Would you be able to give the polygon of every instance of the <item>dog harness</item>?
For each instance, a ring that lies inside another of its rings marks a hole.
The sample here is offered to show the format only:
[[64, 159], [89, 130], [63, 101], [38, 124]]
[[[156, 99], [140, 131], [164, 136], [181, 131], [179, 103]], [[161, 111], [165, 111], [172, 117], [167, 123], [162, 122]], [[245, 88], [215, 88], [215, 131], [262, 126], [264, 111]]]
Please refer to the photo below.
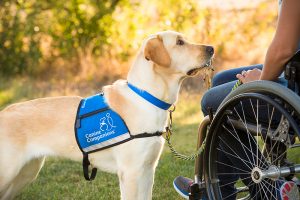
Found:
[[106, 103], [105, 99], [103, 94], [99, 94], [83, 99], [80, 104], [77, 115], [76, 126], [76, 137], [79, 147], [83, 153], [90, 153], [110, 147], [118, 144], [127, 141], [130, 137], [129, 131], [126, 125], [120, 116], [116, 112], [112, 111]]
[[[105, 95], [102, 93], [85, 98], [80, 101], [77, 111], [75, 126], [75, 135], [77, 143], [83, 155], [83, 160], [82, 165], [85, 179], [90, 181], [94, 179], [97, 172], [97, 168], [93, 168], [90, 177], [88, 170], [90, 164], [88, 154], [115, 146], [137, 138], [141, 138], [157, 136], [161, 136], [163, 132], [147, 133], [142, 133], [135, 135], [131, 135], [129, 130], [126, 124], [119, 114], [113, 111], [106, 102]], [[152, 104], [162, 109], [167, 110], [171, 107], [171, 105], [156, 98], [149, 93], [134, 86], [128, 83], [129, 88], [134, 92]]]

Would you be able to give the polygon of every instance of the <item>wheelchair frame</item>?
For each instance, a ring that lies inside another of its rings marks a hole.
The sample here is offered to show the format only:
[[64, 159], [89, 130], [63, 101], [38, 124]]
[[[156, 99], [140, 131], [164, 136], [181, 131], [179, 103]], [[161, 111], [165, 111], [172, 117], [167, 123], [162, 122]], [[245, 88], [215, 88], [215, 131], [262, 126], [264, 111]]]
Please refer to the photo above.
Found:
[[[286, 97], [288, 94], [291, 99], [291, 105], [294, 110], [300, 115], [300, 97], [298, 96], [300, 92], [300, 51], [298, 51], [289, 61], [286, 66], [284, 74], [286, 79], [288, 80], [288, 87], [290, 90], [283, 91]], [[209, 167], [206, 165], [209, 155], [210, 142], [206, 142], [206, 146], [204, 151], [199, 155], [195, 161], [194, 174], [194, 183], [191, 187], [191, 190], [189, 195], [189, 199], [194, 200], [200, 200], [203, 192], [203, 188], [207, 188], [207, 184], [209, 184], [206, 179], [207, 179]], [[218, 112], [231, 101], [235, 98], [240, 95], [244, 95], [250, 92], [255, 95], [265, 91], [269, 93], [268, 88], [272, 88], [272, 91], [278, 91], [276, 87], [284, 87], [278, 84], [268, 81], [256, 81], [241, 86], [234, 91], [229, 94], [224, 100], [219, 107], [216, 115], [218, 115]], [[198, 130], [198, 140], [197, 149], [200, 147], [205, 139], [208, 141], [211, 139], [210, 135], [212, 131], [209, 130], [209, 127], [214, 125], [219, 118], [210, 114], [210, 116], [206, 116], [201, 123]], [[264, 177], [271, 178], [276, 178], [290, 175], [300, 173], [300, 163], [290, 167], [281, 167], [274, 170], [265, 171], [261, 172]], [[292, 119], [288, 119], [288, 123], [292, 123], [292, 127], [296, 127], [296, 135], [300, 140], [300, 125]], [[231, 121], [237, 126], [242, 127], [241, 122], [237, 121]], [[207, 190], [208, 198], [212, 199], [216, 198], [209, 194], [210, 191]], [[280, 121], [278, 128], [282, 127], [283, 121]], [[246, 191], [248, 188], [240, 188], [241, 191]], [[251, 130], [251, 127], [249, 131], [254, 133], [258, 130]], [[280, 137], [281, 132], [279, 132], [278, 139], [282, 139]], [[287, 113], [282, 106], [282, 111]], [[300, 147], [300, 144], [298, 144], [294, 147]], [[249, 197], [243, 199], [251, 199]]]

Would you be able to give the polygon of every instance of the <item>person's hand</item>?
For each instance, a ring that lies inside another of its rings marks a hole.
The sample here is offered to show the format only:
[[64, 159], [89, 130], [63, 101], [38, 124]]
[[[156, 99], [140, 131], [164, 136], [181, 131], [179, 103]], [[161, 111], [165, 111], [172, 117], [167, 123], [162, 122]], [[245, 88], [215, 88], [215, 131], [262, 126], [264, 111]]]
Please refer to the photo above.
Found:
[[241, 74], [237, 74], [236, 77], [243, 83], [245, 83], [258, 80], [260, 79], [260, 76], [262, 72], [260, 69], [254, 68], [256, 69], [246, 71], [242, 71], [242, 73]]

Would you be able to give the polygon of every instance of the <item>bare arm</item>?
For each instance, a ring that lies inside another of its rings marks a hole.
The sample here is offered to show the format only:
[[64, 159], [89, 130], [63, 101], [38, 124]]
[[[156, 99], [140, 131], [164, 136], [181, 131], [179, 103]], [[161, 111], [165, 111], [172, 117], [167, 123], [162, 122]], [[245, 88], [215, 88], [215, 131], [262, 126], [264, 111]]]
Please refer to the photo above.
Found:
[[261, 80], [275, 80], [280, 74], [283, 71], [284, 65], [293, 55], [296, 51], [300, 40], [300, 0], [283, 0], [282, 5], [281, 12], [279, 16], [276, 32], [272, 42], [268, 49], [265, 59], [263, 70], [260, 77]]
[[238, 79], [245, 83], [256, 80], [276, 80], [283, 70], [286, 63], [294, 54], [296, 52], [298, 45], [300, 41], [300, 0], [283, 0], [282, 5], [281, 11], [279, 16], [276, 31], [273, 40], [269, 47], [266, 55], [264, 64], [263, 71], [257, 69], [253, 70], [249, 70], [241, 74], [236, 75]]

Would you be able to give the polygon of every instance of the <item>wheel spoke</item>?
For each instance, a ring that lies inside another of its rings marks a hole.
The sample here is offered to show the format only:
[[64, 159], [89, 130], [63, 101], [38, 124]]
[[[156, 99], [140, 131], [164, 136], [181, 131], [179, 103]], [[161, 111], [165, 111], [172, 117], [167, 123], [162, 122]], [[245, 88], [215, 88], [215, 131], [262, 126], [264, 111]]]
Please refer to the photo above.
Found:
[[[224, 128], [229, 132], [230, 132], [231, 135], [235, 138], [242, 144], [242, 148], [244, 152], [248, 158], [249, 161], [250, 159], [247, 152], [245, 150], [244, 146], [245, 146], [242, 142], [240, 138], [237, 133], [237, 132], [232, 123], [230, 118], [229, 117], [228, 115], [227, 117], [231, 125], [234, 130], [235, 134], [237, 137], [237, 138], [233, 135], [231, 131], [230, 131], [223, 125]], [[251, 143], [249, 141], [249, 143], [251, 147]], [[252, 157], [253, 159], [253, 155], [252, 153]], [[253, 152], [251, 151], [250, 151], [251, 153]]]
[[[231, 184], [236, 183], [236, 180], [233, 181], [220, 186], [221, 187], [223, 187]], [[239, 180], [244, 180], [249, 178], [251, 176], [247, 177], [241, 179]]]
[[[248, 154], [245, 150], [244, 147], [247, 149], [252, 156], [252, 158], [253, 156], [257, 157], [254, 153], [253, 155], [253, 151], [248, 148], [240, 139], [235, 137], [233, 133], [228, 129], [227, 128], [227, 127], [223, 125], [223, 128], [229, 132], [241, 145], [243, 148], [245, 153], [249, 160], [250, 162], [250, 157], [249, 159]], [[263, 162], [263, 160], [262, 162], [260, 158], [259, 160], [266, 165], [268, 165]], [[258, 146], [258, 144], [256, 142], [255, 140], [256, 146]], [[255, 159], [253, 158], [253, 162]], [[250, 146], [252, 146], [251, 143]], [[254, 161], [253, 163], [255, 163]], [[230, 118], [229, 119], [230, 121]], [[236, 133], [237, 135], [237, 132]]]
[[[255, 163], [255, 159], [254, 156], [257, 157], [255, 158], [261, 162], [259, 163], [263, 163], [263, 166], [258, 165], [261, 167], [265, 167], [268, 166], [267, 161], [267, 160], [262, 153], [260, 155], [261, 159], [257, 158], [259, 157], [254, 155], [256, 154], [253, 154], [253, 151], [251, 143], [250, 138], [257, 147], [257, 152], [259, 146], [256, 140], [252, 137], [247, 125], [246, 120], [246, 119], [242, 102], [241, 100], [240, 104], [242, 108], [243, 116], [244, 120], [242, 119], [240, 115], [237, 111], [235, 107], [234, 108], [235, 112], [238, 116], [241, 121], [246, 129], [247, 135], [251, 150], [249, 150], [243, 143], [241, 140], [239, 140], [243, 146], [245, 146], [245, 148], [250, 151], [252, 156], [253, 162], [254, 163]], [[265, 161], [267, 162], [263, 162], [262, 159]], [[231, 120], [229, 120], [231, 123], [232, 124]], [[234, 130], [236, 129], [233, 126]], [[258, 126], [257, 124], [257, 128], [258, 130]], [[236, 130], [235, 133], [237, 134]], [[248, 157], [247, 153], [246, 156]], [[229, 118], [228, 115], [227, 118]], [[256, 118], [256, 115], [255, 116]]]
[[[273, 187], [277, 188], [277, 182], [275, 181], [273, 182], [275, 186]], [[278, 195], [277, 197], [278, 193], [279, 192], [274, 193], [276, 194], [276, 199], [278, 199]]]
[[234, 174], [232, 175], [241, 174], [249, 174], [250, 176], [250, 172], [246, 173], [247, 172], [244, 173], [236, 172], [234, 173], [216, 173], [219, 175], [225, 175]]
[[[250, 143], [250, 133], [248, 129], [247, 122], [246, 124], [246, 119], [244, 109], [242, 101], [240, 101], [240, 104], [242, 108], [242, 110], [244, 121], [242, 119], [237, 111], [235, 107], [234, 108], [235, 111], [242, 122], [244, 126], [245, 127], [248, 134], [247, 135], [249, 143]], [[252, 144], [251, 146], [250, 144], [251, 152], [253, 152], [252, 148]], [[254, 160], [253, 153], [252, 155], [253, 163], [255, 159]], [[253, 140], [254, 140], [252, 136], [251, 138]]]
[[280, 159], [284, 156], [288, 149], [286, 149], [283, 153], [278, 156], [273, 162], [272, 160], [272, 164], [274, 164], [276, 160], [277, 161], [279, 159]]
[[[217, 148], [217, 150], [222, 151], [224, 153], [233, 157], [241, 159], [246, 166], [251, 170], [252, 170], [253, 166], [251, 162], [248, 161], [243, 159], [239, 156], [238, 155], [229, 145], [220, 138], [220, 140], [222, 140], [225, 144], [235, 155], [232, 154], [223, 150], [224, 149]], [[246, 163], [246, 162], [250, 164], [250, 166], [247, 164]]]
[[[220, 151], [221, 151], [226, 154], [235, 158], [239, 158], [237, 159], [241, 158], [237, 156], [227, 152], [221, 149], [216, 149]], [[248, 162], [249, 164], [253, 164], [243, 159], [241, 159], [245, 165], [246, 167], [247, 165], [247, 167], [250, 171], [253, 167], [246, 164], [245, 162]]]
[[[241, 171], [248, 173], [250, 173], [244, 170], [239, 168], [232, 165], [229, 165], [225, 163], [219, 161], [215, 161], [215, 163], [221, 164], [227, 166], [238, 170]], [[218, 173], [217, 172], [217, 174], [218, 174]]]
[[266, 186], [262, 181], [260, 184], [263, 189], [262, 190], [263, 193], [266, 198], [268, 196], [265, 189], [266, 187], [267, 189], [268, 191], [268, 187], [267, 187]]
[[[257, 140], [258, 138], [258, 117], [259, 117], [258, 113], [259, 115], [258, 110], [258, 99], [257, 101], [257, 105], [256, 103], [257, 111], [257, 115], [256, 119], [257, 123]], [[258, 163], [258, 148], [256, 148], [257, 152], [256, 150], [257, 154], [256, 153], [257, 158], [257, 166], [256, 164], [257, 168], [259, 166]], [[258, 147], [258, 142], [257, 145]]]
[[[271, 120], [269, 116], [269, 122], [267, 131], [266, 136], [267, 139], [269, 132], [271, 124], [271, 122], [273, 119], [274, 109], [276, 108], [273, 107], [271, 115]], [[271, 151], [268, 151], [267, 149], [267, 158], [269, 158]], [[267, 148], [266, 147], [266, 141], [264, 141], [264, 144], [263, 149]], [[269, 115], [269, 107], [268, 108], [268, 117]], [[267, 105], [269, 106], [269, 104]]]
[[[268, 182], [269, 181], [263, 180], [262, 183], [263, 184], [266, 186], [267, 183], [268, 185], [270, 186], [266, 188], [269, 188], [271, 186], [272, 189], [275, 189], [275, 191], [279, 191], [279, 189], [278, 189]], [[275, 200], [276, 198], [273, 194], [273, 190], [269, 191], [271, 190], [268, 190], [269, 192], [272, 196], [272, 198], [273, 196]]]
[[[261, 194], [262, 186], [261, 188], [260, 184], [256, 184], [256, 191], [255, 189], [256, 193], [252, 199], [255, 199], [258, 194], [260, 194], [261, 197], [262, 195]], [[258, 187], [258, 191], [257, 189]]]
[[[237, 190], [237, 191], [221, 199], [223, 199], [224, 200], [240, 192], [240, 191]], [[251, 184], [249, 184], [249, 188], [250, 187], [254, 184], [254, 182]]]
[[255, 119], [257, 119], [254, 109], [253, 104], [251, 99], [249, 99], [251, 107], [252, 107], [252, 110], [255, 117]]

